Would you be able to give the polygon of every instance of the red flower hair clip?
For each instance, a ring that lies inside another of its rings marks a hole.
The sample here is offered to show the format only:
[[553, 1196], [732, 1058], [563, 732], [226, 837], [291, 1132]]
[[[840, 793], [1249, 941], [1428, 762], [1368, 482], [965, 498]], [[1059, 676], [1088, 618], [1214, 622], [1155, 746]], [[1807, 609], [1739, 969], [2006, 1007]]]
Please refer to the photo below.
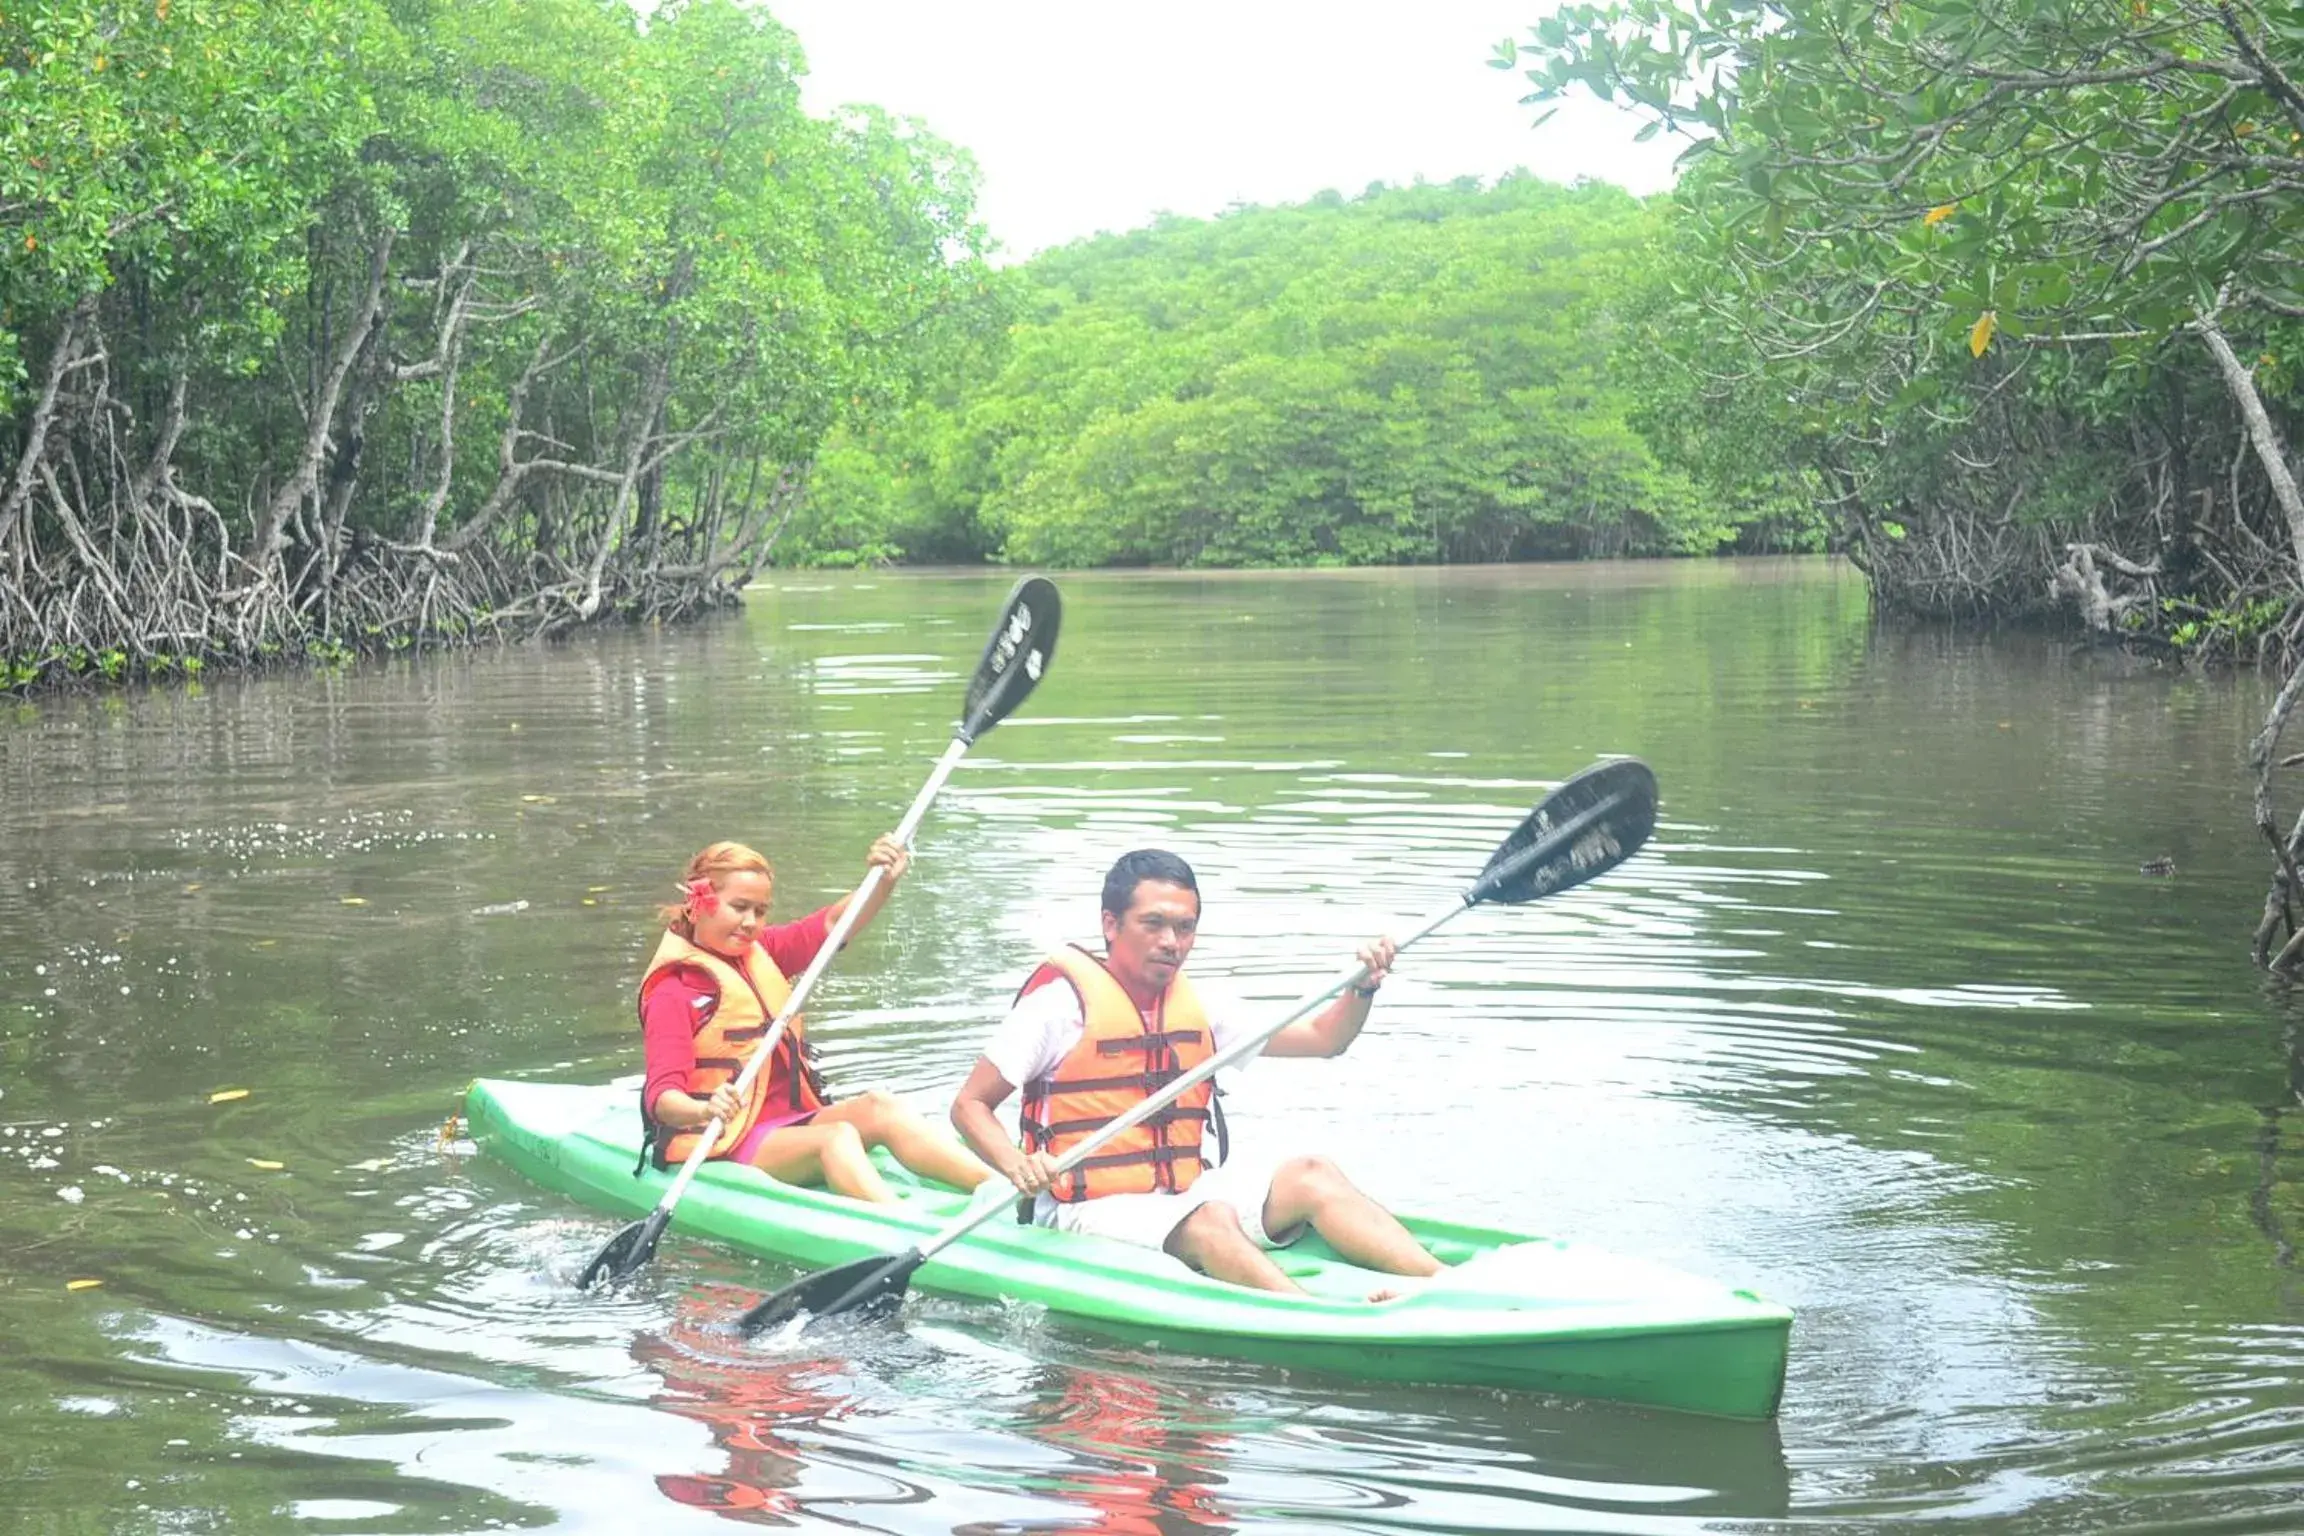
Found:
[[709, 877], [698, 877], [688, 882], [686, 889], [692, 914], [698, 916], [710, 915], [716, 912], [719, 904], [716, 892]]

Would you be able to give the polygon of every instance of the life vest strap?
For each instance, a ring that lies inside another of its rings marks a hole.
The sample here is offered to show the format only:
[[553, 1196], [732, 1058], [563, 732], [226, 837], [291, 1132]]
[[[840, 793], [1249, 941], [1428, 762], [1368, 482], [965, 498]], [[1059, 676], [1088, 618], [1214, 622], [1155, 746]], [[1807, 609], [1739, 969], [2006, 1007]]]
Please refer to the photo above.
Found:
[[1158, 1165], [1190, 1160], [1199, 1162], [1201, 1158], [1198, 1148], [1174, 1146], [1156, 1146], [1135, 1151], [1095, 1155], [1076, 1163], [1070, 1172], [1076, 1173], [1086, 1169], [1125, 1166], [1148, 1163]]
[[1108, 1038], [1096, 1041], [1099, 1054], [1114, 1055], [1137, 1053], [1147, 1054], [1181, 1044], [1199, 1044], [1203, 1034], [1197, 1030], [1175, 1031], [1147, 1031], [1139, 1036]]
[[1141, 1088], [1149, 1097], [1184, 1074], [1180, 1068], [1169, 1067], [1110, 1077], [1036, 1080], [1026, 1089], [1027, 1097], [1045, 1099], [1065, 1094], [1091, 1093], [1125, 1088], [1134, 1089]]
[[[1031, 1117], [1020, 1117], [1019, 1127], [1027, 1136], [1044, 1140], [1052, 1136], [1077, 1132], [1092, 1132], [1109, 1123], [1109, 1117], [1090, 1117], [1044, 1122]], [[1211, 1117], [1207, 1110], [1173, 1105], [1148, 1117], [1138, 1124], [1158, 1127], [1182, 1121], [1207, 1122]]]
[[1087, 1182], [1093, 1172], [1119, 1168], [1149, 1166], [1155, 1189], [1146, 1192], [1175, 1193], [1180, 1187], [1176, 1166], [1188, 1163], [1195, 1165], [1194, 1178], [1208, 1167], [1198, 1148], [1162, 1144], [1138, 1150], [1093, 1156], [1075, 1164], [1050, 1192], [1060, 1202], [1075, 1202], [1086, 1198]]

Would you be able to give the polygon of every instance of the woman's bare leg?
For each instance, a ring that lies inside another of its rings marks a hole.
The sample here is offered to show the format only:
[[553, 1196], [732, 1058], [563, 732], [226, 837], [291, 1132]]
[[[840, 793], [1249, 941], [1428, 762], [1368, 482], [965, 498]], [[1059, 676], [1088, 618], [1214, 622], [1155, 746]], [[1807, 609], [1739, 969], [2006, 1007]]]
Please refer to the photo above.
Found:
[[896, 1198], [870, 1160], [862, 1138], [853, 1124], [822, 1123], [821, 1114], [815, 1122], [778, 1129], [766, 1135], [752, 1160], [755, 1167], [784, 1182], [799, 1184], [821, 1183], [835, 1193], [878, 1203], [893, 1203]]
[[885, 1146], [904, 1167], [919, 1175], [967, 1191], [994, 1177], [993, 1171], [959, 1143], [936, 1130], [884, 1090], [873, 1090], [819, 1110], [811, 1124], [841, 1124], [853, 1126], [867, 1148]]

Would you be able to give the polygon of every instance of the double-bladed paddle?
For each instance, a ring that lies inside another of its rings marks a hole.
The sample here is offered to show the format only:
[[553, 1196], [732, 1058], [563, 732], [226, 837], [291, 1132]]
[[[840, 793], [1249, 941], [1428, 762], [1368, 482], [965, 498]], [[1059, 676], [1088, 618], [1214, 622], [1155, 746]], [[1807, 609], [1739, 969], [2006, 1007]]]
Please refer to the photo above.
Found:
[[[1656, 784], [1652, 771], [1639, 759], [1623, 758], [1600, 763], [1573, 776], [1540, 802], [1493, 853], [1474, 882], [1454, 901], [1397, 943], [1403, 951], [1466, 909], [1486, 903], [1521, 904], [1568, 889], [1617, 866], [1645, 844], [1655, 824]], [[803, 1277], [758, 1302], [737, 1321], [747, 1335], [805, 1315], [810, 1322], [841, 1315], [882, 1316], [899, 1304], [912, 1276], [925, 1262], [1010, 1205], [1017, 1193], [1011, 1185], [993, 1199], [980, 1194], [969, 1210], [924, 1242], [896, 1254], [857, 1260]], [[1356, 965], [1298, 1002], [1288, 1013], [1201, 1063], [1067, 1152], [1054, 1166], [1059, 1173], [1078, 1165], [1125, 1131], [1165, 1108], [1204, 1079], [1263, 1048], [1273, 1035], [1365, 978], [1365, 967]]]
[[[1035, 687], [1052, 659], [1060, 621], [1058, 589], [1046, 578], [1027, 577], [1015, 585], [972, 676], [953, 738], [893, 834], [907, 847], [931, 803], [974, 741], [1009, 715]], [[595, 1255], [579, 1276], [579, 1287], [588, 1288], [602, 1280], [621, 1281], [649, 1262], [675, 1208], [718, 1139], [723, 1124], [717, 1116], [708, 1123], [659, 1203], [645, 1219], [624, 1228]], [[777, 1049], [792, 1019], [844, 943], [886, 870], [877, 864], [869, 870], [733, 1084], [741, 1099]]]

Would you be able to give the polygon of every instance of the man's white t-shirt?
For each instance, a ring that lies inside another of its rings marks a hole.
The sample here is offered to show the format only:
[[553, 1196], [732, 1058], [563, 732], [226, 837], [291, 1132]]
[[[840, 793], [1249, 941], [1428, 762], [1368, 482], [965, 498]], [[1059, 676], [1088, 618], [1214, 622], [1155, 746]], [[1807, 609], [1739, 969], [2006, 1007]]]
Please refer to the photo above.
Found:
[[[1085, 1035], [1085, 1013], [1079, 993], [1060, 975], [1043, 983], [1015, 1005], [996, 1029], [982, 1052], [1007, 1083], [1021, 1091], [1032, 1080], [1052, 1072]], [[1238, 1023], [1240, 1011], [1232, 999], [1195, 982], [1195, 990], [1210, 1027], [1212, 1048], [1219, 1053], [1247, 1032]], [[1044, 1191], [1036, 1197], [1036, 1219], [1046, 1224], [1057, 1202]], [[1218, 1090], [1245, 1065], [1244, 1061], [1217, 1075]]]

